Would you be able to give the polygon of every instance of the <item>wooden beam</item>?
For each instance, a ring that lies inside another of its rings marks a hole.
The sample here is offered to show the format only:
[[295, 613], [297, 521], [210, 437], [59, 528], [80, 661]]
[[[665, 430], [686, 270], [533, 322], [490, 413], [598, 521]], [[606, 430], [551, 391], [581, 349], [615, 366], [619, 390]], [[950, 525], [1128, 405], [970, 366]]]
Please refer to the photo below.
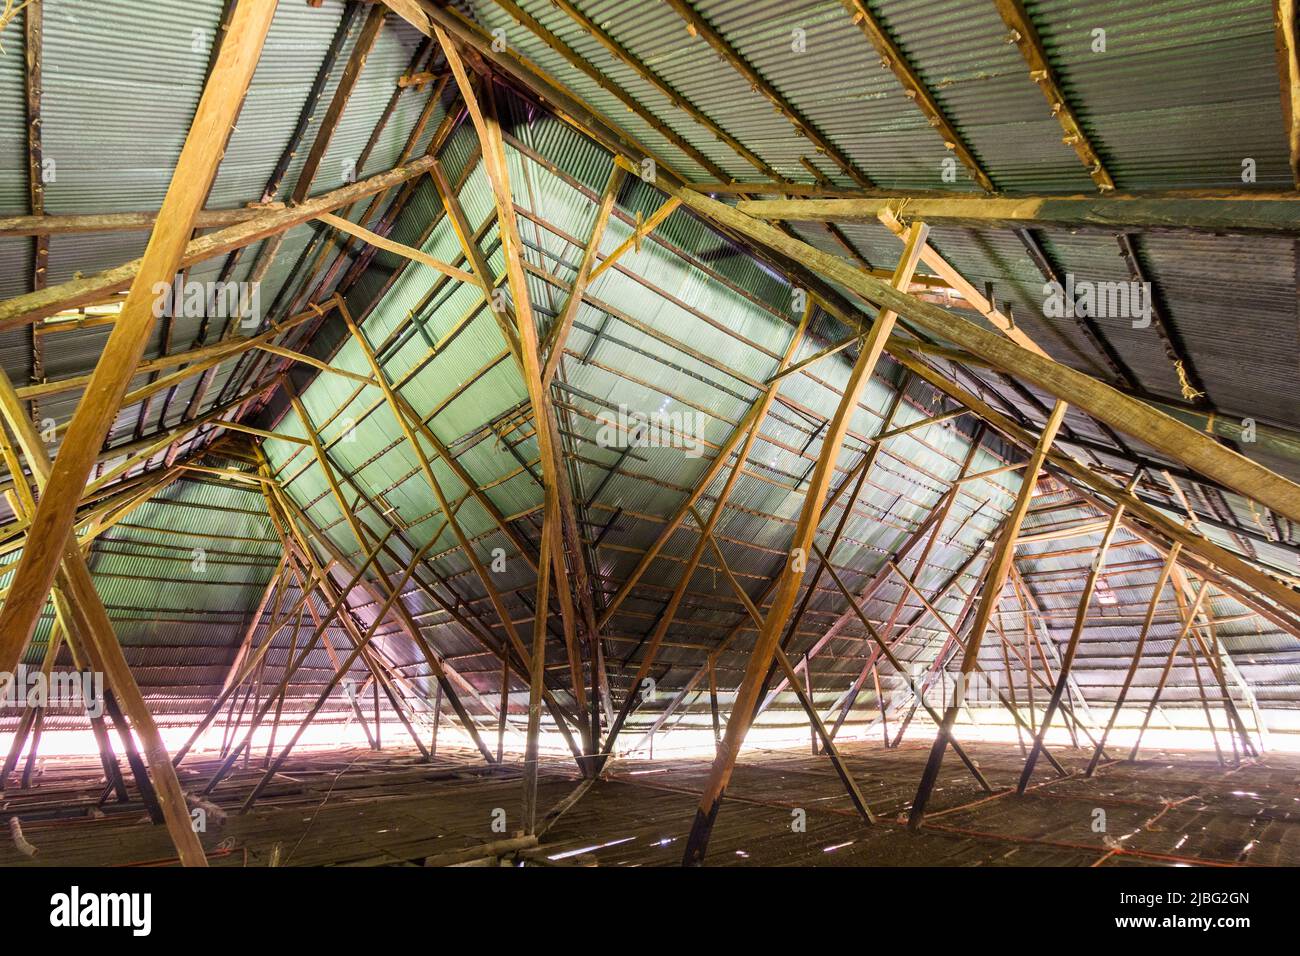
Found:
[[168, 282], [180, 266], [196, 215], [215, 176], [277, 5], [273, 0], [240, 3], [198, 107], [155, 227], [128, 295], [56, 459], [47, 488], [32, 519], [28, 541], [0, 616], [0, 670], [13, 670], [33, 630], [53, 582], [76, 510], [99, 448], [119, 410], [131, 376], [142, 355], [153, 326], [154, 283]]
[[[1140, 498], [1130, 494], [1064, 454], [1053, 452], [1048, 460], [1053, 469], [1112, 502], [1123, 503], [1128, 515], [1148, 526], [1170, 541], [1180, 543], [1187, 552], [1243, 582], [1250, 588], [1294, 614], [1300, 615], [1300, 594], [1235, 555], [1175, 522]], [[962, 403], [1004, 435], [1026, 448], [1034, 448], [1034, 436], [947, 378], [900, 350], [894, 353], [895, 359], [951, 398]], [[1275, 612], [1268, 619], [1300, 638], [1300, 626]], [[1140, 525], [1126, 523], [1129, 529], [1147, 541], [1155, 537]], [[1246, 593], [1233, 595], [1265, 614], [1259, 602]]]
[[1164, 194], [1037, 196], [984, 196], [928, 198], [899, 195], [863, 198], [741, 200], [735, 208], [758, 219], [800, 222], [873, 222], [886, 212], [920, 218], [935, 225], [959, 225], [978, 229], [1027, 227], [1112, 233], [1118, 230], [1181, 231], [1292, 236], [1300, 233], [1300, 194], [1271, 192], [1236, 192], [1222, 195]]
[[666, 98], [672, 106], [684, 113], [762, 173], [778, 181], [784, 178], [751, 149], [724, 129], [623, 46], [599, 24], [568, 0], [551, 0], [554, 4], [615, 58], [624, 64]]
[[992, 182], [961, 136], [952, 125], [922, 79], [911, 66], [902, 50], [898, 47], [864, 0], [841, 0], [845, 9], [881, 58], [881, 65], [891, 71], [904, 89], [904, 93], [923, 114], [929, 123], [943, 139], [944, 146], [949, 150], [967, 167], [976, 183], [987, 192], [995, 191]]
[[1149, 601], [1145, 618], [1134, 647], [1133, 658], [1117, 695], [1115, 704], [1095, 748], [1085, 773], [1089, 778], [1094, 774], [1103, 752], [1105, 743], [1116, 722], [1126, 700], [1134, 678], [1140, 665], [1145, 645], [1167, 582], [1176, 563], [1182, 545], [1175, 544], [1171, 549], [1158, 576]]
[[[1067, 682], [1084, 628], [1097, 581], [1104, 568], [1110, 546], [1123, 516], [1123, 505], [1116, 507], [1111, 513], [1078, 600], [1073, 628], [1060, 660], [1056, 682], [1044, 711], [1042, 721], [1031, 746], [1017, 786], [1017, 793], [1023, 794], [1028, 786], [1039, 755], [1043, 751], [1045, 737], [1066, 690]], [[1141, 474], [1139, 469], [1125, 489], [1131, 493]]]
[[[581, 543], [551, 395], [543, 380], [541, 350], [523, 262], [523, 247], [516, 218], [504, 142], [493, 94], [480, 103], [455, 44], [441, 26], [432, 27], [459, 87], [479, 139], [485, 170], [492, 188], [513, 310], [491, 307], [515, 356], [534, 413], [544, 495], [544, 520], [554, 510], [559, 520], [559, 544], [549, 550], [572, 675], [572, 690], [581, 712], [586, 706], [586, 693], [580, 674], [569, 565], [579, 580], [586, 580], [581, 568]], [[471, 262], [476, 245], [463, 224], [456, 229]], [[456, 204], [445, 181], [438, 187], [450, 212]], [[584, 609], [584, 622], [589, 631], [595, 630], [594, 610]], [[491, 272], [483, 271], [479, 279], [490, 299]], [[548, 575], [545, 556], [539, 559], [539, 573]], [[509, 335], [512, 317], [516, 341]], [[595, 741], [588, 739], [589, 748], [594, 751]]]
[[[26, 109], [29, 209], [33, 216], [41, 216], [45, 213], [42, 135], [43, 122], [41, 112], [44, 0], [29, 0], [20, 6], [24, 17], [24, 41]], [[47, 286], [49, 254], [49, 235], [37, 235], [32, 244], [31, 289], [37, 291]], [[28, 336], [31, 353], [31, 381], [38, 382], [45, 378], [44, 341], [31, 329]], [[33, 401], [29, 407], [33, 421], [41, 418], [37, 404]]]
[[1128, 761], [1136, 761], [1142, 740], [1152, 715], [1157, 707], [1181, 645], [1195, 623], [1195, 618], [1209, 592], [1209, 581], [1203, 581], [1192, 606], [1185, 615], [1181, 630], [1173, 642], [1160, 677], [1146, 711], [1136, 739], [1130, 751]]
[[1281, 96], [1286, 138], [1288, 143], [1290, 164], [1294, 183], [1300, 189], [1300, 44], [1297, 27], [1298, 14], [1296, 0], [1274, 0], [1274, 15]]
[[[728, 178], [726, 172], [711, 159], [678, 133], [675, 129], [611, 79], [607, 71], [597, 67], [576, 52], [533, 16], [512, 0], [494, 0], [506, 13], [521, 24], [570, 66], [584, 75], [652, 129], [711, 175], [720, 179]], [[646, 153], [659, 167], [673, 169], [652, 154]], [[435, 32], [446, 27], [434, 26]]]
[[370, 9], [330, 103], [317, 131], [316, 137], [305, 160], [291, 197], [293, 204], [302, 203], [310, 193], [314, 179], [378, 36], [387, 12], [382, 4], [374, 4]]
[[593, 281], [616, 263], [618, 259], [630, 249], [635, 248], [639, 250], [641, 241], [658, 227], [680, 204], [679, 200], [669, 198], [647, 219], [637, 224], [632, 234], [593, 269], [589, 281]]
[[[819, 738], [836, 772], [845, 787], [850, 800], [866, 824], [875, 824], [876, 820], [858, 786], [816, 709], [810, 669], [805, 658], [805, 676], [807, 687], [801, 686], [796, 673], [783, 649], [778, 645], [775, 651], [776, 661], [796, 695], [810, 722], [812, 729], [812, 753], [817, 754], [817, 743]], [[691, 511], [703, 537], [707, 538], [731, 587], [740, 599], [756, 628], [761, 630], [764, 624], [763, 616], [731, 570], [721, 547], [712, 533], [704, 531], [704, 523], [697, 513]], [[716, 701], [716, 680], [711, 681], [711, 697]], [[719, 735], [715, 710], [715, 738]], [[714, 677], [712, 665], [709, 676]]]
[[[662, 612], [646, 643], [642, 658], [629, 686], [623, 705], [609, 729], [604, 746], [604, 755], [597, 769], [601, 769], [613, 749], [618, 736], [640, 693], [643, 683], [655, 661], [662, 642], [673, 622], [690, 582], [705, 552], [709, 538], [724, 512], [728, 500], [759, 437], [759, 430], [780, 387], [774, 384], [767, 387], [746, 417], [747, 427], [742, 423], [732, 435], [744, 438], [730, 471], [716, 497], [716, 502], [707, 520], [700, 520], [693, 507], [700, 494], [712, 484], [713, 477], [731, 457], [729, 448], [719, 452], [705, 478], [696, 482], [696, 490], [678, 508], [678, 513], [656, 540], [655, 545], [643, 555], [637, 567], [643, 570], [671, 533], [668, 529], [679, 525], [688, 513], [694, 516], [700, 530], [694, 547]], [[815, 310], [815, 303], [810, 297], [799, 324], [788, 342], [777, 369], [785, 367], [797, 352]], [[626, 593], [636, 578], [629, 577], [619, 592]], [[611, 602], [601, 623], [608, 620], [617, 603]]]
[[544, 514], [536, 589], [529, 677], [529, 695], [527, 709], [527, 727], [523, 769], [522, 812], [524, 834], [534, 834], [537, 828], [537, 792], [540, 754], [539, 743], [546, 648], [548, 611], [552, 568], [558, 566], [558, 509], [550, 508]]
[[[522, 661], [529, 661], [529, 655], [516, 629], [508, 609], [488, 570], [482, 563], [455, 516], [454, 512], [432, 470], [432, 466], [403, 410], [397, 394], [389, 382], [368, 341], [344, 306], [341, 310], [350, 332], [359, 345], [383, 391], [390, 410], [403, 434], [461, 549], [484, 587], [496, 614], [512, 646]], [[319, 440], [308, 434], [321, 457], [326, 453], [319, 446]], [[471, 489], [476, 486], [470, 481]]]
[[1064, 133], [1063, 142], [1073, 148], [1099, 190], [1106, 192], [1115, 189], [1114, 182], [1082, 128], [1064, 93], [1060, 83], [1049, 61], [1043, 44], [1021, 0], [993, 0], [994, 5], [1010, 32], [1008, 39], [1016, 45], [1029, 68], [1031, 77], [1043, 93], [1054, 117], [1058, 120]]
[[387, 238], [342, 217], [328, 213], [320, 213], [315, 218], [376, 247], [430, 267], [451, 278], [475, 285], [480, 284], [477, 278], [472, 274], [442, 261], [422, 251]]
[[[398, 167], [307, 200], [296, 206], [271, 209], [222, 229], [200, 236], [184, 245], [174, 269], [184, 268], [275, 235], [315, 218], [318, 214], [346, 206], [362, 198], [388, 190], [428, 171], [437, 160], [427, 154]], [[115, 293], [130, 288], [140, 273], [144, 260], [138, 259], [87, 277], [69, 280], [39, 291], [0, 301], [0, 331], [28, 324], [71, 308], [100, 302]], [[151, 287], [154, 281], [169, 281], [174, 272], [153, 277], [146, 287]]]
[[986, 570], [980, 601], [965, 647], [960, 672], [962, 682], [955, 691], [953, 700], [945, 710], [909, 815], [909, 827], [915, 829], [922, 824], [926, 805], [936, 782], [944, 754], [951, 737], [953, 723], [964, 700], [965, 682], [976, 668], [980, 646], [992, 615], [997, 606], [1014, 557], [1015, 542], [1035, 491], [1039, 473], [1066, 411], [1066, 405], [1059, 401], [1045, 424], [1029, 464], [1024, 473], [1016, 501], [1007, 519]]
[[840, 283], [885, 308], [897, 310], [924, 331], [944, 337], [1007, 372], [1029, 382], [1115, 428], [1128, 433], [1174, 459], [1293, 520], [1300, 521], [1300, 487], [1255, 462], [1224, 447], [1212, 439], [1093, 378], [1010, 342], [999, 334], [981, 328], [955, 314], [919, 300], [840, 260], [715, 200], [661, 183], [704, 217], [731, 228], [764, 247], [802, 263], [824, 278]]
[[[748, 729], [787, 617], [793, 607], [807, 564], [811, 560], [818, 520], [850, 422], [860, 396], [882, 353], [897, 316], [890, 308], [882, 308], [865, 339], [845, 386], [838, 406], [826, 430], [817, 462], [811, 475], [785, 566], [773, 590], [773, 600], [739, 686], [722, 745], [705, 785], [683, 856], [684, 865], [701, 865], [720, 803]], [[893, 278], [894, 283], [905, 288], [916, 266], [929, 229], [917, 222]]]
[[[158, 218], [158, 211], [81, 214], [38, 214], [0, 217], [0, 238], [128, 231], [146, 231], [152, 229]], [[255, 203], [241, 208], [217, 210], [204, 208], [195, 216], [195, 229], [221, 228], [252, 220], [269, 210], [284, 208], [282, 203], [259, 204]]]
[[[1018, 345], [1047, 358], [1046, 352], [1027, 334], [971, 283], [928, 242], [922, 253], [921, 261], [962, 297], [967, 304], [981, 315], [992, 325]], [[906, 227], [895, 210], [891, 209], [880, 212], [877, 219], [901, 240], [905, 236]]]
[[700, 38], [745, 80], [753, 90], [767, 99], [778, 112], [791, 123], [797, 133], [807, 139], [817, 150], [832, 160], [839, 169], [861, 186], [869, 187], [873, 184], [864, 173], [783, 95], [770, 83], [696, 10], [684, 0], [664, 0], [684, 22], [691, 36]]
[[[54, 549], [58, 588], [55, 593], [56, 615], [65, 622], [65, 635], [85, 652], [90, 667], [103, 673], [108, 686], [119, 697], [142, 744], [162, 815], [183, 866], [207, 866], [206, 856], [191, 823], [185, 797], [161, 737], [123, 653], [89, 571], [83, 553], [70, 524], [64, 532], [63, 545]], [[0, 415], [8, 424], [31, 469], [43, 502], [48, 495], [53, 467], [35, 426], [26, 418], [7, 376], [0, 370]], [[36, 607], [37, 615], [44, 606], [48, 586]], [[11, 583], [5, 606], [14, 598], [15, 586]], [[6, 669], [13, 674], [16, 661]], [[21, 643], [25, 647], [30, 630]], [[28, 548], [34, 547], [28, 534]]]
[[550, 386], [587, 287], [593, 276], [592, 271], [599, 252], [599, 247], [626, 171], [614, 164], [599, 205], [589, 238], [568, 296], [556, 319], [548, 336], [545, 364], [540, 372], [543, 389]]
[[[180, 381], [218, 365], [253, 348], [264, 348], [277, 337], [305, 322], [323, 316], [332, 306], [332, 300], [325, 307], [312, 310], [273, 325], [265, 332], [253, 337], [237, 337], [182, 352], [165, 354], [138, 364], [133, 376], [155, 372], [175, 366], [186, 366], [179, 370], [126, 393], [123, 397], [123, 406], [131, 405]], [[17, 389], [20, 397], [28, 400], [87, 388], [93, 378], [93, 372], [52, 381], [39, 383]], [[66, 429], [66, 424], [55, 431], [59, 433]]]
[[[335, 672], [306, 713], [295, 732], [241, 805], [240, 812], [247, 813], [257, 798], [277, 773], [313, 719], [327, 701], [332, 692], [345, 677], [358, 657], [365, 659], [364, 655], [376, 631], [385, 618], [413, 573], [417, 565], [435, 541], [431, 540], [417, 550], [377, 611], [373, 621], [348, 655], [337, 667]], [[376, 688], [379, 682], [378, 672], [375, 672]], [[264, 708], [269, 708], [269, 697]]]

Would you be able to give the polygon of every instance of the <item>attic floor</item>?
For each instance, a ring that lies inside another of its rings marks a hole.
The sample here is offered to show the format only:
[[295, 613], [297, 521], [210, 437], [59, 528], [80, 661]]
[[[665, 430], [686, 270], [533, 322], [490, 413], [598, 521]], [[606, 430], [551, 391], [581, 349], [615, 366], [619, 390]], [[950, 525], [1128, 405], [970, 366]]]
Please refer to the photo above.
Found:
[[[1081, 776], [1089, 751], [1057, 749], [1070, 777], [1040, 771], [1025, 797], [1008, 793], [1023, 763], [1018, 746], [984, 743], [966, 745], [996, 790], [985, 795], [953, 755], [946, 759], [924, 832], [910, 834], [901, 823], [929, 750], [928, 741], [918, 740], [893, 751], [862, 741], [843, 744], [846, 760], [880, 823], [864, 827], [827, 760], [804, 751], [746, 751], [741, 757], [716, 824], [708, 856], [709, 865], [1098, 866], [1135, 865], [1300, 865], [1300, 754], [1272, 754], [1238, 767], [1218, 765], [1212, 754], [1152, 751], [1138, 763], [1106, 763], [1092, 780]], [[411, 752], [355, 750], [308, 754], [294, 759], [266, 790], [251, 814], [238, 815], [238, 805], [261, 775], [255, 764], [225, 780], [212, 798], [230, 813], [224, 823], [211, 821], [203, 839], [215, 866], [267, 866], [278, 851], [279, 865], [400, 865], [509, 836], [492, 830], [493, 811], [502, 808], [513, 832], [521, 798], [517, 766], [487, 771], [476, 754], [443, 749], [433, 764], [416, 763]], [[676, 866], [710, 761], [694, 758], [616, 763], [542, 838], [556, 864], [583, 862], [606, 866]], [[21, 857], [8, 839], [0, 847], [0, 865], [166, 865], [176, 861], [164, 828], [143, 822], [140, 803], [104, 804], [102, 818], [90, 814], [102, 787], [96, 763], [50, 759], [31, 789], [5, 792], [3, 812], [21, 814], [26, 838], [40, 850], [35, 858]], [[572, 762], [545, 761], [538, 790], [542, 813], [571, 793], [578, 781]], [[186, 787], [207, 778], [216, 762], [197, 760], [181, 768]], [[806, 829], [795, 832], [796, 810], [805, 810]]]

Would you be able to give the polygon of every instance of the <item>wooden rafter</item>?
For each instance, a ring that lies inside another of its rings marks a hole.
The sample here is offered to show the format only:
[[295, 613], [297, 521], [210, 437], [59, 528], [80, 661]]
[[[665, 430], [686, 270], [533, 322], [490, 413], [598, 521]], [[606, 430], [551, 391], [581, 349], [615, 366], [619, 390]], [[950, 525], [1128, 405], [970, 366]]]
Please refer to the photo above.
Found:
[[[427, 172], [435, 162], [431, 156], [423, 156], [388, 171], [309, 199], [294, 207], [273, 208], [214, 232], [207, 233], [183, 245], [175, 268], [186, 267], [288, 230], [317, 216], [403, 183]], [[0, 331], [25, 325], [69, 309], [101, 302], [124, 290], [132, 288], [146, 260], [137, 259], [93, 275], [49, 286], [39, 292], [14, 297], [0, 302]], [[126, 313], [125, 303], [114, 324], [120, 323]], [[157, 281], [170, 281], [169, 273]]]
[[[693, 507], [699, 495], [712, 484], [712, 477], [697, 481], [698, 493], [691, 495], [679, 507], [675, 523], [679, 525], [687, 514], [694, 515], [700, 530], [695, 545], [659, 619], [646, 642], [640, 663], [627, 689], [625, 700], [606, 737], [604, 752], [606, 759], [613, 750], [618, 734], [640, 695], [643, 682], [649, 674], [668, 629], [672, 624], [690, 581], [703, 556], [709, 541], [759, 436], [759, 430], [776, 396], [779, 387], [773, 384], [765, 389], [746, 417], [749, 426], [739, 425], [733, 434], [736, 439], [743, 437], [733, 465], [716, 497], [716, 502], [706, 521], [699, 518]], [[800, 323], [788, 342], [778, 368], [784, 368], [798, 351], [815, 306], [810, 298]], [[647, 567], [669, 535], [667, 527], [654, 546], [643, 555], [638, 568]], [[719, 452], [709, 473], [718, 473], [732, 456], [729, 450]], [[617, 605], [617, 599], [606, 607], [606, 621]], [[630, 578], [625, 581], [620, 593], [628, 593]]]
[[[521, 7], [512, 0], [493, 0], [504, 10], [574, 68], [585, 74], [588, 78], [617, 99], [631, 112], [645, 122], [661, 136], [711, 175], [721, 179], [729, 179], [727, 173], [712, 160], [655, 115], [604, 73], [578, 54]], [[673, 169], [651, 154], [646, 154], [662, 168]], [[435, 25], [435, 32], [445, 28]]]
[[[53, 594], [57, 616], [64, 622], [65, 636], [80, 648], [91, 667], [103, 674], [110, 691], [119, 699], [143, 745], [152, 785], [162, 817], [183, 866], [207, 866], [206, 856], [191, 823], [185, 797], [158, 730], [136, 682], [93, 581], [82, 550], [69, 522], [61, 542], [52, 548], [55, 564], [50, 584], [58, 583]], [[44, 502], [49, 495], [53, 466], [36, 428], [23, 412], [7, 376], [0, 371], [0, 412], [22, 451]], [[5, 610], [20, 595], [14, 578], [6, 595]], [[38, 615], [49, 591], [48, 584], [35, 611]], [[146, 777], [142, 767], [136, 774], [143, 786]], [[33, 547], [30, 530], [24, 555]], [[18, 656], [6, 669], [13, 674]], [[30, 634], [30, 628], [21, 641], [24, 647]], [[5, 630], [5, 638], [17, 636]], [[32, 500], [26, 506], [34, 512]]]
[[[1044, 740], [1056, 711], [1060, 707], [1087, 618], [1090, 603], [1107, 558], [1110, 547], [1123, 516], [1123, 506], [1118, 506], [1112, 512], [1101, 537], [1096, 556], [1091, 564], [1078, 600], [1073, 628], [1062, 655], [1056, 682], [1043, 713], [1042, 720], [1029, 751], [1017, 788], [1018, 792], [1023, 794], [1029, 783], [1038, 757], [1044, 746]], [[1131, 493], [1139, 477], [1136, 473], [1125, 489]]]
[[1048, 58], [1042, 42], [1021, 0], [992, 0], [1009, 31], [1008, 40], [1015, 44], [1029, 68], [1031, 79], [1037, 84], [1064, 133], [1063, 142], [1074, 150], [1100, 191], [1107, 192], [1115, 189], [1114, 182], [1080, 124], [1064, 93]]
[[547, 337], [544, 365], [540, 374], [543, 388], [550, 387], [587, 287], [593, 276], [593, 271], [599, 252], [599, 246], [612, 212], [625, 172], [615, 163], [612, 170], [596, 214], [591, 233], [586, 245], [571, 289]]
[[860, 270], [718, 201], [664, 183], [667, 189], [683, 198], [683, 203], [713, 221], [735, 230], [761, 246], [801, 261], [825, 278], [837, 281], [883, 307], [894, 308], [926, 332], [943, 336], [1002, 369], [1041, 388], [1111, 426], [1136, 437], [1178, 461], [1286, 516], [1300, 522], [1300, 487], [1251, 460], [1224, 448], [1211, 438], [1094, 379], [978, 327], [956, 315], [897, 290]]
[[762, 173], [778, 181], [785, 179], [775, 169], [701, 110], [696, 107], [682, 94], [629, 51], [598, 23], [568, 0], [553, 0], [554, 5], [586, 32], [612, 55], [653, 87], [668, 100], [671, 105], [684, 113]]
[[1296, 0], [1274, 0], [1274, 15], [1282, 108], [1289, 153], [1290, 166], [1294, 183], [1300, 190], [1300, 44], [1297, 27], [1298, 14]]
[[703, 40], [759, 94], [769, 101], [783, 117], [789, 121], [797, 133], [807, 139], [819, 153], [824, 154], [847, 176], [862, 187], [872, 187], [872, 182], [865, 174], [782, 94], [747, 61], [703, 16], [684, 0], [664, 0], [681, 19], [690, 34]]
[[451, 278], [472, 284], [478, 284], [476, 277], [466, 271], [444, 262], [427, 253], [379, 235], [364, 227], [341, 217], [328, 213], [321, 213], [315, 218], [341, 231], [358, 238], [373, 246], [427, 266]]
[[292, 202], [300, 203], [309, 196], [314, 180], [370, 54], [380, 33], [387, 10], [382, 4], [374, 4], [370, 8], [330, 103], [325, 112], [292, 193]]
[[[787, 562], [773, 590], [773, 601], [749, 659], [733, 707], [724, 740], [704, 788], [684, 854], [684, 864], [699, 865], [703, 861], [712, 827], [742, 744], [751, 723], [765, 677], [773, 661], [787, 616], [793, 608], [807, 564], [812, 558], [817, 525], [853, 411], [880, 358], [897, 316], [892, 310], [883, 307], [864, 340], [835, 413], [823, 437], [822, 449], [809, 481], [797, 527], [794, 532]], [[928, 230], [918, 223], [894, 273], [893, 282], [905, 289], [918, 263]]]
[[[45, 212], [41, 106], [42, 92], [43, 23], [44, 11], [43, 0], [29, 0], [23, 7], [27, 133], [29, 210], [33, 217], [43, 217]], [[37, 235], [32, 242], [33, 256], [31, 286], [34, 292], [43, 289], [47, 283], [49, 256], [49, 235]], [[31, 355], [31, 379], [34, 383], [44, 380], [44, 343], [32, 328], [29, 332]], [[29, 409], [34, 421], [40, 418], [36, 403], [32, 402]]]
[[967, 168], [978, 185], [987, 192], [994, 192], [994, 186], [988, 175], [943, 111], [926, 85], [876, 16], [864, 0], [842, 0], [845, 9], [880, 57], [882, 65], [890, 70], [902, 86], [905, 94], [924, 115], [929, 123], [943, 139], [945, 145]]

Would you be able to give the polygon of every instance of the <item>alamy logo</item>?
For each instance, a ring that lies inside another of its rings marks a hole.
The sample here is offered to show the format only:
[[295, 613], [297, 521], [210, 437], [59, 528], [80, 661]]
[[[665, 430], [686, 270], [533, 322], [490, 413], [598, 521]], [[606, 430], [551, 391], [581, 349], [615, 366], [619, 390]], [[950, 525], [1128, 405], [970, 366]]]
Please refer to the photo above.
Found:
[[156, 319], [168, 314], [175, 317], [237, 319], [244, 328], [256, 327], [261, 322], [260, 297], [260, 282], [215, 281], [201, 282], [194, 280], [182, 281], [179, 274], [172, 283], [158, 281], [150, 288], [154, 296], [153, 314]]
[[69, 671], [47, 674], [41, 669], [30, 670], [20, 663], [17, 673], [0, 672], [0, 707], [15, 707], [71, 709], [78, 712], [83, 708], [90, 717], [97, 718], [103, 715], [103, 672], [87, 672]]
[[629, 448], [664, 447], [684, 449], [687, 457], [701, 457], [704, 451], [704, 430], [707, 416], [693, 412], [665, 412], [661, 410], [649, 414], [639, 411], [630, 411], [626, 405], [620, 405], [615, 422], [604, 422], [597, 430], [596, 442], [600, 447], [624, 450]]
[[77, 885], [73, 885], [68, 893], [56, 893], [51, 898], [50, 926], [61, 928], [94, 927], [129, 927], [136, 937], [148, 936], [151, 931], [151, 893], [82, 893]]
[[1146, 328], [1151, 324], [1152, 300], [1150, 283], [1133, 281], [1127, 282], [1076, 280], [1073, 274], [1067, 273], [1064, 285], [1054, 280], [1043, 285], [1043, 314], [1050, 318], [1067, 318], [1084, 317], [1100, 319], [1113, 318], [1130, 319], [1134, 329]]

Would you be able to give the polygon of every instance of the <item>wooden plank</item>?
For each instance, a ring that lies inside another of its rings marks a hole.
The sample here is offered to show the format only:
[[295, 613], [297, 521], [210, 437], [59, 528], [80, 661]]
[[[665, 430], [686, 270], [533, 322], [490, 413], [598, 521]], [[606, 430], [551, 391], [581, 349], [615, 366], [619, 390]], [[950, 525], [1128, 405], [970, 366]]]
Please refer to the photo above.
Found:
[[1300, 41], [1297, 37], [1297, 26], [1298, 12], [1295, 0], [1274, 0], [1274, 16], [1277, 39], [1277, 52], [1285, 133], [1289, 149], [1290, 165], [1294, 181], [1300, 189]]
[[976, 183], [987, 192], [994, 192], [994, 186], [983, 168], [961, 136], [952, 125], [924, 82], [912, 67], [906, 57], [864, 0], [841, 0], [845, 9], [879, 56], [882, 67], [889, 69], [902, 86], [905, 94], [926, 118], [928, 122], [942, 138], [945, 146], [967, 167]]
[[[1073, 627], [1060, 661], [1056, 682], [1044, 711], [1042, 721], [1031, 746], [1017, 786], [1017, 792], [1022, 795], [1028, 786], [1038, 757], [1044, 746], [1044, 740], [1056, 711], [1060, 706], [1087, 618], [1089, 607], [1098, 579], [1104, 568], [1111, 543], [1123, 517], [1123, 506], [1117, 506], [1111, 513], [1078, 600]], [[1140, 468], [1125, 489], [1131, 493], [1141, 474]]]
[[[362, 198], [385, 191], [429, 171], [436, 161], [434, 157], [426, 155], [388, 171], [309, 199], [296, 207], [272, 208], [227, 227], [189, 241], [176, 264], [177, 269], [192, 265], [283, 232], [318, 215], [350, 204]], [[92, 276], [67, 281], [36, 292], [14, 297], [0, 302], [0, 331], [28, 324], [68, 309], [98, 303], [118, 292], [129, 288], [140, 273], [144, 260], [136, 259]], [[169, 274], [161, 277], [161, 281], [170, 281]]]
[[1080, 124], [1048, 59], [1045, 48], [1021, 0], [992, 0], [1003, 21], [1011, 32], [1009, 38], [1019, 49], [1029, 69], [1031, 77], [1045, 96], [1052, 115], [1057, 119], [1064, 133], [1063, 142], [1073, 148], [1100, 191], [1105, 192], [1115, 189], [1114, 182]]
[[[205, 853], [193, 829], [185, 797], [164, 744], [123, 653], [70, 524], [64, 532], [62, 548], [52, 548], [59, 587], [55, 594], [57, 616], [65, 622], [65, 632], [71, 645], [75, 641], [87, 655], [89, 667], [103, 673], [108, 688], [119, 697], [142, 744], [163, 820], [184, 866], [207, 866]], [[43, 500], [47, 497], [53, 467], [35, 426], [25, 416], [7, 375], [0, 371], [0, 411], [25, 455]], [[150, 783], [142, 770], [136, 770], [142, 788]], [[45, 602], [45, 591], [36, 609], [38, 615]], [[11, 584], [6, 608], [16, 592]], [[129, 736], [123, 741], [130, 747]]]
[[[817, 525], [849, 424], [861, 394], [883, 352], [897, 315], [890, 309], [883, 308], [865, 337], [835, 413], [828, 425], [808, 487], [785, 565], [773, 591], [773, 600], [746, 667], [720, 749], [705, 785], [684, 853], [684, 865], [701, 865], [719, 806], [741, 746], [751, 724], [768, 669], [772, 663], [783, 628], [796, 599], [807, 563], [811, 560]], [[893, 277], [894, 284], [905, 287], [915, 269], [929, 230], [924, 224], [916, 223]]]
[[[40, 214], [0, 217], [0, 238], [26, 236], [57, 235], [127, 231], [145, 231], [154, 227], [158, 217], [158, 210], [140, 212], [77, 214]], [[204, 209], [195, 215], [195, 229], [221, 228], [244, 222], [257, 217], [269, 209], [282, 208], [283, 203], [254, 204], [241, 208], [224, 210]]]
[[754, 91], [765, 98], [781, 116], [788, 120], [798, 134], [806, 139], [818, 151], [835, 163], [841, 171], [861, 186], [868, 187], [872, 185], [870, 179], [802, 113], [756, 69], [695, 9], [685, 0], [664, 0], [686, 25], [691, 36], [700, 38], [743, 78]]
[[615, 163], [601, 199], [589, 238], [568, 296], [556, 319], [548, 336], [546, 359], [541, 374], [543, 389], [550, 386], [587, 287], [590, 281], [599, 250], [599, 247], [626, 172]]

